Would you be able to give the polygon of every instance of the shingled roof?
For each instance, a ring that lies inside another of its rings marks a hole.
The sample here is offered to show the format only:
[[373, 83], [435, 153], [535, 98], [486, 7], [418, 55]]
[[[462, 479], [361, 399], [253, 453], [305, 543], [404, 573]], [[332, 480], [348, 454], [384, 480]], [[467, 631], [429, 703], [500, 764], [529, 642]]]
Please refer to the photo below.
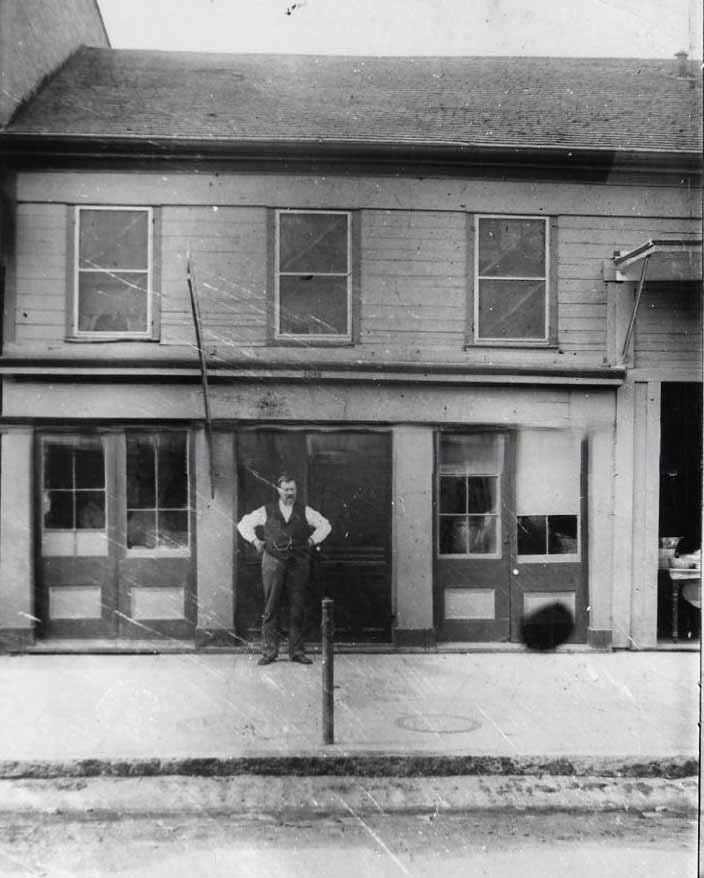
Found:
[[470, 57], [376, 57], [214, 54], [82, 48], [17, 112], [5, 132], [9, 135], [204, 142], [251, 143], [329, 143], [528, 148], [550, 146], [568, 149], [688, 152], [701, 150], [701, 85], [698, 77], [680, 77], [676, 60]]

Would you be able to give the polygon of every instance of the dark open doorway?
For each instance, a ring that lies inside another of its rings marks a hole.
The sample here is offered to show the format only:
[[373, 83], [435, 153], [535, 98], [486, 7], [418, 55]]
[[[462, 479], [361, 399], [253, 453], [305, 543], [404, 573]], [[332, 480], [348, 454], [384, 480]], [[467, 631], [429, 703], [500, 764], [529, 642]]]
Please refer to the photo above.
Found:
[[[320, 633], [320, 608], [322, 596], [332, 597], [335, 602], [335, 626], [338, 641], [351, 642], [389, 641], [391, 636], [391, 436], [387, 432], [271, 428], [241, 431], [238, 436], [238, 495], [241, 514], [274, 500], [273, 482], [280, 471], [285, 470], [297, 481], [300, 501], [320, 511], [332, 524], [332, 532], [313, 557], [311, 573], [311, 603], [307, 639], [318, 640]], [[262, 605], [260, 563], [254, 551], [241, 542], [238, 560], [235, 627], [239, 636], [250, 642], [258, 640]]]
[[680, 587], [682, 594], [673, 593], [673, 554], [690, 555], [701, 548], [702, 481], [702, 384], [697, 382], [663, 382], [661, 392], [660, 509], [659, 515], [660, 565], [658, 581], [658, 638], [690, 640], [700, 637], [700, 609], [696, 606], [698, 590], [694, 583], [689, 587]]

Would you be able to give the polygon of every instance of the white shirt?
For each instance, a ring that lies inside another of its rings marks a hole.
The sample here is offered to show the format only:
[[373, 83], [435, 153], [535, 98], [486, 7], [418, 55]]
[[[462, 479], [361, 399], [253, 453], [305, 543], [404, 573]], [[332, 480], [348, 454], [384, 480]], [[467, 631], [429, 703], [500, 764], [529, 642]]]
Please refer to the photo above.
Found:
[[[238, 531], [245, 540], [251, 543], [256, 538], [255, 527], [264, 525], [266, 521], [266, 507], [262, 506], [243, 516], [237, 525]], [[315, 529], [309, 539], [316, 545], [322, 542], [329, 534], [332, 528], [330, 522], [313, 508], [305, 505], [305, 515], [307, 523]], [[292, 514], [293, 506], [286, 505], [279, 501], [279, 508], [285, 521], [288, 522]]]

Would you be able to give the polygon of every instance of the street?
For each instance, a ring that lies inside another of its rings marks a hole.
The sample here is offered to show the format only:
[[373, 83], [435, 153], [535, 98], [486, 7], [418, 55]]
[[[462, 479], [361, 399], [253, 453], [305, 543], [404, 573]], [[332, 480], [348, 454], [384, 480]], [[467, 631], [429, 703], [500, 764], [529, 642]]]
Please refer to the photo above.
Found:
[[6, 814], [0, 821], [0, 876], [41, 878], [81, 878], [126, 875], [132, 878], [234, 878], [285, 878], [412, 876], [512, 878], [550, 878], [554, 876], [628, 878], [685, 878], [696, 875], [696, 819], [658, 813], [539, 813], [505, 812], [382, 815], [354, 815], [311, 818], [293, 815], [196, 815], [122, 818], [118, 815], [81, 819], [59, 815], [15, 818]]

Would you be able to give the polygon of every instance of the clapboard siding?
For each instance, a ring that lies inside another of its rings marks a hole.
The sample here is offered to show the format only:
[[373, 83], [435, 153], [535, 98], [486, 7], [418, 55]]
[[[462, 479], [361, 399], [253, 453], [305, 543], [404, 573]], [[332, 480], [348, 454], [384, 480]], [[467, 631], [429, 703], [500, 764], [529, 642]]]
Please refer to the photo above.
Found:
[[16, 213], [16, 293], [14, 315], [15, 339], [17, 343], [43, 343], [64, 339], [67, 299], [67, 208], [63, 205], [33, 205], [19, 204]]
[[205, 207], [165, 207], [162, 211], [162, 339], [165, 344], [192, 344], [195, 338], [186, 278], [186, 256], [190, 253], [195, 275], [205, 343], [220, 345], [230, 354], [232, 347], [263, 346], [266, 342], [267, 275], [267, 214], [265, 209], [254, 207], [221, 207], [216, 210]]
[[443, 346], [456, 354], [463, 348], [467, 301], [467, 218], [463, 212], [421, 211], [363, 211], [362, 216], [361, 257], [362, 261], [361, 324], [360, 343], [366, 347], [418, 346], [422, 349]]
[[[412, 208], [412, 188], [386, 180], [382, 190], [361, 179], [357, 188], [342, 180], [315, 182], [319, 202], [301, 198], [301, 179], [278, 177], [281, 189], [272, 189], [272, 177], [257, 191], [246, 177], [214, 180], [211, 203], [183, 203], [202, 192], [202, 181], [187, 175], [171, 175], [165, 188], [153, 175], [122, 176], [133, 189], [118, 196], [112, 177], [101, 190], [94, 175], [39, 175], [66, 203], [23, 202], [18, 205], [15, 328], [16, 344], [78, 352], [77, 346], [64, 344], [67, 302], [68, 228], [71, 202], [149, 204], [159, 207], [158, 290], [161, 321], [161, 345], [142, 345], [139, 350], [156, 357], [164, 348], [195, 345], [195, 336], [186, 280], [186, 262], [189, 252], [195, 269], [205, 341], [211, 351], [222, 356], [273, 355], [278, 359], [299, 357], [300, 347], [269, 349], [267, 324], [271, 292], [270, 207], [312, 207], [356, 210], [360, 229], [359, 340], [353, 348], [306, 348], [314, 356], [369, 360], [401, 358], [524, 364], [525, 359], [601, 365], [606, 354], [607, 301], [602, 269], [616, 251], [631, 248], [652, 237], [698, 235], [699, 220], [685, 214], [691, 206], [683, 195], [679, 218], [626, 215], [634, 206], [619, 187], [594, 189], [582, 208], [595, 213], [588, 216], [563, 213], [568, 190], [576, 198], [582, 190], [568, 184], [554, 202], [555, 184], [536, 184], [530, 203], [525, 187], [518, 202], [510, 185], [448, 181], [446, 207], [435, 206], [440, 184], [418, 181], [417, 207]], [[473, 268], [469, 263], [472, 210], [499, 214], [520, 212], [557, 215], [558, 350], [540, 353], [465, 345]], [[702, 320], [689, 301], [662, 295], [652, 301], [647, 323], [642, 306], [635, 340], [638, 365], [696, 362], [700, 345], [696, 330]], [[87, 346], [109, 357], [136, 348], [126, 345]], [[39, 194], [30, 174], [20, 176], [20, 192]], [[624, 215], [608, 215], [617, 205]], [[223, 204], [223, 193], [229, 193], [231, 204]]]
[[382, 175], [376, 176], [281, 174], [213, 174], [203, 173], [117, 172], [106, 175], [98, 171], [76, 172], [22, 172], [18, 176], [18, 196], [21, 201], [139, 205], [201, 205], [211, 210], [213, 206], [254, 205], [277, 207], [427, 211], [463, 210], [491, 213], [535, 213], [635, 217], [695, 217], [700, 211], [700, 194], [684, 178], [679, 185], [656, 186], [641, 178], [625, 181], [616, 174], [602, 182], [460, 179]]
[[696, 284], [647, 283], [640, 304], [636, 324], [634, 342], [634, 362], [636, 367], [661, 369], [687, 367], [701, 369], [702, 359], [702, 308], [700, 286]]

